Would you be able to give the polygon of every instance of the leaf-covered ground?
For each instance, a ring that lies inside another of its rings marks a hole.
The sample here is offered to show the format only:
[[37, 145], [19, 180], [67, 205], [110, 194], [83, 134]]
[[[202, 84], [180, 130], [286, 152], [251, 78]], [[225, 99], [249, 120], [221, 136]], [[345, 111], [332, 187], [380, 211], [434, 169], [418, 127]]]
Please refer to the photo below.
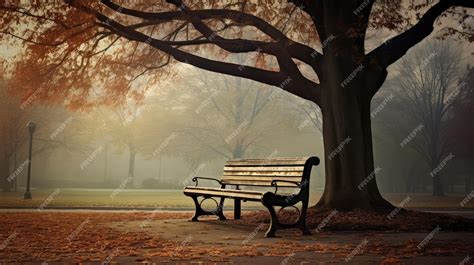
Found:
[[[359, 210], [351, 212], [326, 211], [322, 212], [310, 208], [307, 215], [307, 223], [310, 228], [322, 230], [335, 231], [379, 231], [402, 232], [429, 232], [439, 226], [442, 230], [455, 231], [474, 232], [474, 219], [467, 218], [445, 214], [440, 214], [400, 209], [395, 208], [394, 210], [387, 213], [376, 213]], [[246, 223], [265, 222], [269, 222], [269, 214], [265, 211], [256, 211], [247, 213], [247, 216], [241, 221]], [[279, 218], [290, 224], [295, 215], [290, 211], [282, 211]]]
[[6, 212], [0, 213], [0, 263], [9, 262], [32, 262], [36, 263], [73, 262], [94, 262], [98, 263], [116, 261], [121, 263], [140, 262], [192, 262], [201, 261], [213, 263], [225, 262], [263, 264], [299, 264], [303, 262], [316, 263], [320, 262], [327, 263], [377, 263], [393, 264], [404, 263], [427, 264], [431, 263], [444, 264], [459, 264], [462, 260], [474, 258], [474, 233], [462, 231], [453, 232], [443, 228], [454, 227], [458, 224], [468, 225], [465, 230], [473, 229], [472, 223], [462, 218], [406, 212], [399, 212], [388, 225], [382, 221], [385, 216], [361, 212], [333, 214], [324, 227], [319, 226], [330, 213], [319, 213], [311, 212], [313, 236], [301, 236], [297, 230], [280, 231], [278, 238], [264, 238], [264, 233], [268, 226], [265, 213], [257, 212], [245, 213], [242, 220], [218, 221], [212, 218], [199, 222], [190, 222], [186, 220], [192, 215], [187, 212], [156, 212], [126, 212], [118, 213], [96, 212]]

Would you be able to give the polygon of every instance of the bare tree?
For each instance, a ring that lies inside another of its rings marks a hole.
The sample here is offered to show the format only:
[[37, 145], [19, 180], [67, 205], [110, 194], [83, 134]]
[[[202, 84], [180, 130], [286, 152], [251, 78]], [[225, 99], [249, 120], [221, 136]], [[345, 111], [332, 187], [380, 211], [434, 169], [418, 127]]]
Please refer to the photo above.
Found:
[[459, 97], [452, 96], [462, 89], [457, 81], [459, 74], [461, 55], [460, 50], [446, 41], [430, 41], [425, 45], [413, 51], [411, 56], [402, 59], [396, 68], [398, 73], [394, 78], [394, 91], [391, 95], [393, 99], [391, 113], [387, 112], [381, 116], [390, 133], [398, 139], [401, 147], [412, 147], [426, 163], [430, 169], [428, 173], [433, 180], [433, 196], [444, 196], [442, 167], [444, 167], [443, 159], [446, 163], [452, 158], [449, 139], [446, 135], [446, 122], [450, 108], [459, 101]]

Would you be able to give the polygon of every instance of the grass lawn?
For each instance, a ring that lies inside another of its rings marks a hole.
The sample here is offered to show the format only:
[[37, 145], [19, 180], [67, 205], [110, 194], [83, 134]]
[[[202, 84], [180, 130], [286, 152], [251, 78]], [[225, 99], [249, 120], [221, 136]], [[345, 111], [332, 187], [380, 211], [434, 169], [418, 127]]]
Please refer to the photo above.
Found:
[[23, 200], [23, 190], [16, 192], [0, 193], [0, 205], [18, 205], [39, 206], [45, 203], [49, 206], [110, 206], [133, 207], [192, 207], [193, 203], [191, 199], [183, 195], [182, 191], [174, 190], [124, 190], [117, 192], [113, 189], [59, 189], [59, 192], [54, 189], [32, 189], [32, 200]]
[[[113, 189], [33, 189], [32, 194], [33, 200], [24, 200], [23, 195], [24, 191], [20, 190], [17, 192], [0, 192], [0, 206], [32, 206], [36, 207], [41, 206], [73, 206], [77, 207], [92, 206], [133, 207], [179, 208], [194, 208], [191, 198], [184, 196], [181, 190], [123, 190], [118, 192]], [[406, 208], [449, 209], [470, 210], [474, 209], [474, 199], [469, 201], [465, 207], [461, 207], [460, 203], [466, 196], [459, 194], [450, 194], [444, 197], [434, 197], [429, 194], [400, 194], [390, 193], [383, 196], [397, 206], [409, 196], [410, 198], [405, 205]], [[245, 202], [242, 207], [261, 208], [260, 203]], [[316, 203], [320, 196], [320, 192], [313, 192], [310, 200], [312, 204]], [[225, 205], [230, 208], [234, 203], [230, 202]]]

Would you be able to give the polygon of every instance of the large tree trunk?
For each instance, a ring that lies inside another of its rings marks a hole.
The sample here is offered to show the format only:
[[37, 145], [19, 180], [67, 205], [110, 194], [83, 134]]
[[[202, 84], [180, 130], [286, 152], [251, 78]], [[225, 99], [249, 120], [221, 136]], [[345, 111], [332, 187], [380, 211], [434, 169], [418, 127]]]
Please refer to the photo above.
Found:
[[325, 187], [324, 192], [316, 207], [322, 210], [336, 209], [340, 211], [350, 211], [356, 209], [364, 209], [380, 211], [389, 211], [394, 207], [382, 197], [378, 189], [375, 177], [374, 167], [370, 109], [372, 93], [364, 93], [360, 90], [372, 91], [374, 86], [381, 86], [386, 76], [386, 71], [374, 72], [370, 69], [364, 69], [364, 74], [358, 73], [350, 82], [340, 85], [360, 65], [349, 63], [346, 58], [341, 59], [334, 56], [326, 59], [325, 73], [321, 79], [322, 89], [321, 105], [323, 116], [323, 131], [325, 154]]
[[373, 161], [373, 156], [370, 119], [370, 108], [369, 103], [365, 100], [361, 101], [357, 98], [349, 94], [341, 94], [338, 100], [342, 103], [332, 105], [333, 111], [326, 111], [323, 115], [323, 130], [325, 153], [325, 165], [326, 181], [323, 195], [317, 206], [322, 208], [346, 211], [358, 208], [374, 210], [386, 210], [392, 207], [388, 202], [384, 200], [379, 192], [376, 182]]

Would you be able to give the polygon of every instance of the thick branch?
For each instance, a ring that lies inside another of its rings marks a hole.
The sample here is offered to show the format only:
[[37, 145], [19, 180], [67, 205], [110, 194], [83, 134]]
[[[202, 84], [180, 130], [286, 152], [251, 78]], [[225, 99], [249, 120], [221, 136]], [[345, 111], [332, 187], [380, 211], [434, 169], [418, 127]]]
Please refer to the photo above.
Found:
[[172, 56], [177, 60], [184, 63], [190, 64], [199, 68], [215, 72], [249, 79], [279, 87], [293, 94], [314, 102], [318, 102], [320, 93], [318, 85], [308, 80], [302, 80], [298, 77], [291, 77], [284, 73], [265, 70], [255, 67], [238, 65], [233, 63], [222, 62], [201, 57], [175, 48], [163, 41], [153, 38], [119, 23], [98, 12], [88, 9], [87, 12], [94, 12], [98, 20], [104, 23], [101, 25], [107, 28], [116, 34], [131, 40], [146, 43]]
[[[201, 20], [212, 19], [230, 19], [239, 24], [254, 26], [269, 36], [276, 41], [282, 43], [289, 54], [292, 57], [306, 63], [314, 68], [319, 69], [322, 57], [320, 53], [308, 46], [291, 40], [280, 31], [261, 18], [239, 11], [227, 9], [210, 9], [208, 10], [196, 10], [192, 11], [193, 15]], [[144, 19], [157, 24], [169, 22], [175, 20], [187, 20], [187, 16], [184, 12], [178, 11], [171, 11], [155, 13], [139, 11], [123, 7], [108, 0], [101, 0], [102, 3], [108, 7], [120, 13]], [[236, 52], [248, 52], [244, 49]]]
[[459, 6], [473, 8], [474, 6], [474, 1], [470, 0], [442, 0], [430, 8], [423, 16], [417, 24], [405, 32], [393, 38], [382, 44], [367, 55], [371, 59], [373, 59], [384, 67], [387, 67], [405, 55], [407, 51], [431, 34], [434, 29], [434, 23], [441, 14], [451, 7], [455, 6]]

